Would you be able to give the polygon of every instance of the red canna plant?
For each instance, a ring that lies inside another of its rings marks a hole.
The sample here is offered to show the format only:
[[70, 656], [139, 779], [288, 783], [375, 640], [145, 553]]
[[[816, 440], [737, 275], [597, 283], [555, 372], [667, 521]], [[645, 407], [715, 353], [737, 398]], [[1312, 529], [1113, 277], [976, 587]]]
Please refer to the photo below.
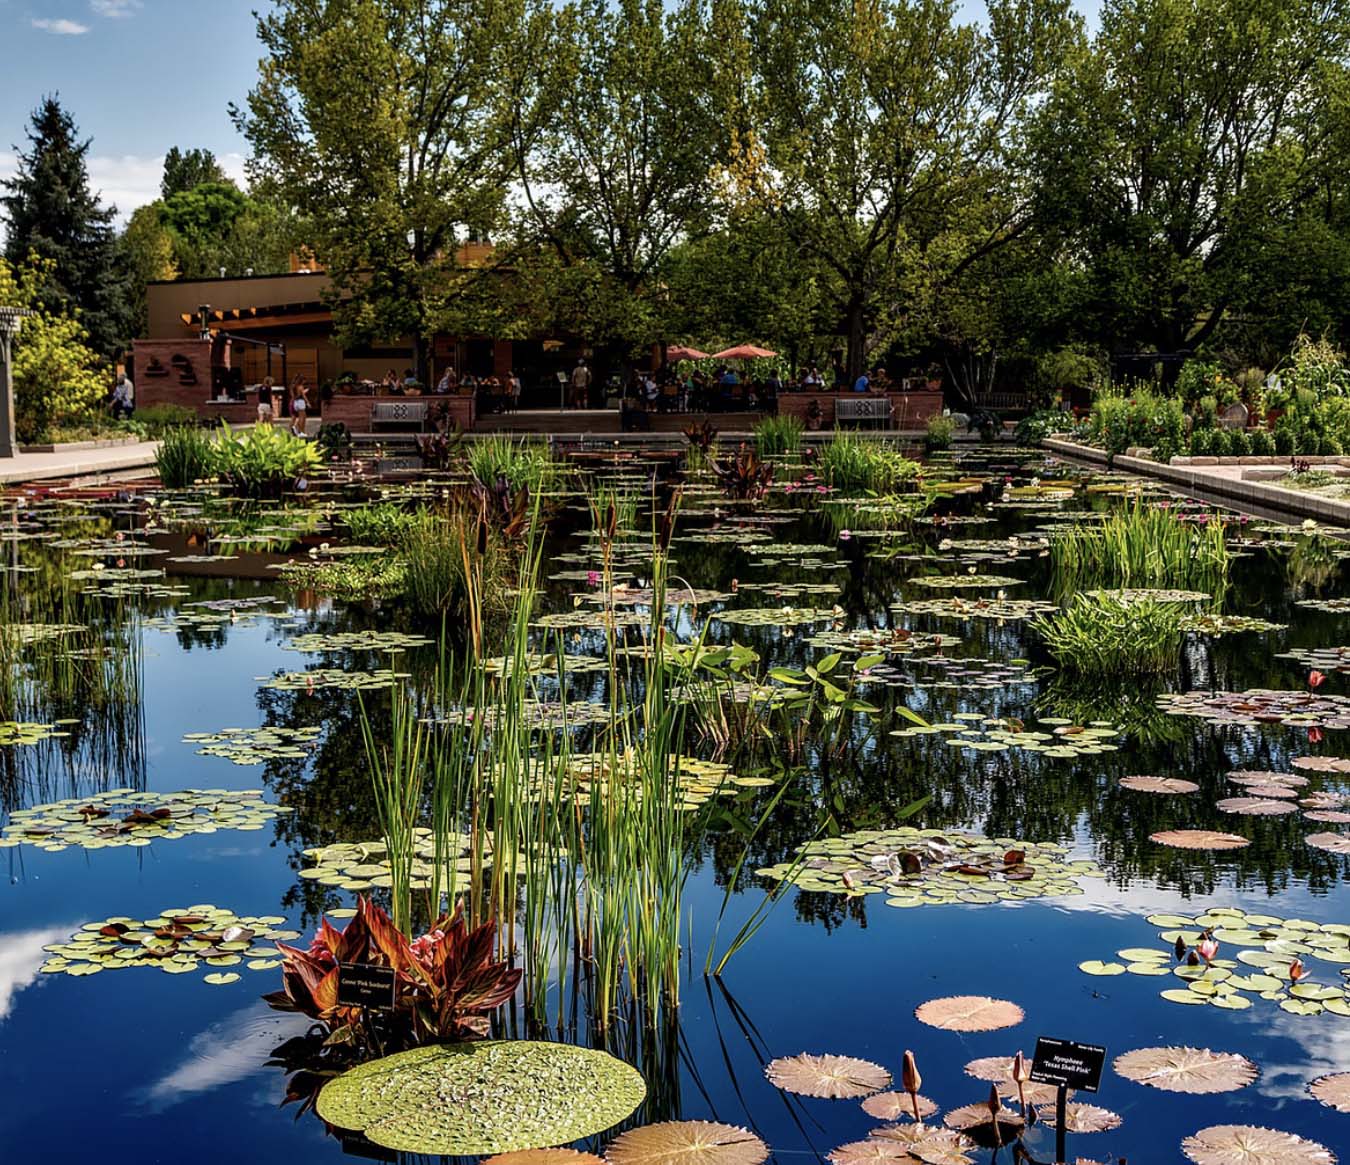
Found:
[[[263, 997], [274, 1009], [300, 1012], [328, 1026], [331, 1042], [363, 1042], [370, 1022], [379, 1023], [382, 1043], [408, 1046], [436, 1041], [469, 1039], [487, 1034], [489, 1015], [513, 996], [523, 972], [493, 958], [496, 925], [490, 921], [470, 931], [461, 909], [437, 921], [427, 933], [411, 942], [393, 925], [384, 909], [361, 897], [354, 917], [342, 932], [323, 919], [308, 951], [278, 943], [283, 962], [283, 990]], [[391, 967], [397, 972], [393, 1013], [371, 1013], [337, 1004], [342, 963]]]

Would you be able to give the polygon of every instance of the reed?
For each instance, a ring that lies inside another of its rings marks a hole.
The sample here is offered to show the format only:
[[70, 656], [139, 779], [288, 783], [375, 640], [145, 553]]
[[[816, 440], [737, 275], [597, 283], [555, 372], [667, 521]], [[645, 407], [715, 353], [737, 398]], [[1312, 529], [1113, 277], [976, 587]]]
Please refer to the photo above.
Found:
[[865, 491], [877, 494], [894, 494], [914, 482], [920, 471], [920, 465], [902, 454], [889, 443], [866, 439], [850, 433], [841, 433], [820, 447], [818, 466], [821, 476], [830, 487], [842, 491]]
[[755, 424], [753, 436], [756, 451], [760, 457], [794, 455], [800, 452], [805, 425], [799, 417], [789, 415], [766, 417]]
[[1216, 592], [1225, 587], [1230, 565], [1223, 521], [1209, 515], [1191, 516], [1138, 499], [1115, 510], [1101, 523], [1075, 525], [1057, 535], [1051, 542], [1051, 564], [1057, 593], [1066, 594], [1083, 589], [1106, 586], [1191, 588]]

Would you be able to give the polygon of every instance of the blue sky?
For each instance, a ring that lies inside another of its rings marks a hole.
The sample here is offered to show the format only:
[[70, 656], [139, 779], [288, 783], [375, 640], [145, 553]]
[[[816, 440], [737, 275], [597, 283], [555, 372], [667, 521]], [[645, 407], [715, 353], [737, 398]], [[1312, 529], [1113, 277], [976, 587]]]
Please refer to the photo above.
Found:
[[[171, 146], [211, 148], [231, 175], [242, 177], [245, 147], [230, 122], [226, 109], [231, 101], [242, 102], [254, 79], [259, 54], [252, 11], [268, 9], [269, 0], [0, 0], [0, 38], [5, 64], [0, 71], [0, 178], [13, 174], [15, 144], [23, 144], [29, 115], [42, 96], [57, 92], [86, 137], [92, 137], [90, 173], [106, 204], [116, 204], [122, 217], [156, 197], [164, 155]], [[971, 18], [983, 14], [982, 0], [963, 0], [962, 7]], [[1080, 10], [1095, 11], [1098, 0], [1077, 0]]]

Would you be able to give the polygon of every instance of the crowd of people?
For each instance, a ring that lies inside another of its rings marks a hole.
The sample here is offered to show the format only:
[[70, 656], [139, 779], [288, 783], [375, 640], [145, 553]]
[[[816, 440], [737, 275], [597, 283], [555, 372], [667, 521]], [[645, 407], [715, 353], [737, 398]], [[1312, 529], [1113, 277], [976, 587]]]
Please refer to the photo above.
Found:
[[636, 407], [649, 412], [704, 412], [773, 411], [782, 393], [831, 391], [886, 392], [894, 387], [886, 372], [879, 367], [850, 381], [841, 367], [834, 368], [827, 378], [815, 363], [799, 368], [795, 375], [785, 379], [772, 369], [765, 374], [741, 373], [734, 365], [722, 365], [710, 371], [694, 366], [683, 369], [669, 365], [659, 371], [636, 369], [631, 373], [623, 394], [627, 407]]

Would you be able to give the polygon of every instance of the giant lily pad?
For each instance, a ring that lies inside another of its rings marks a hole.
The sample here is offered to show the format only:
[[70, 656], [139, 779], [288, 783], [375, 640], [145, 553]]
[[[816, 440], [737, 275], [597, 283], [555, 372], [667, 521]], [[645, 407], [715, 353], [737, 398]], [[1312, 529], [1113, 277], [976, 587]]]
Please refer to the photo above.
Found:
[[1136, 1050], [1122, 1054], [1114, 1062], [1115, 1071], [1126, 1079], [1166, 1091], [1196, 1094], [1222, 1093], [1246, 1087], [1256, 1079], [1259, 1070], [1249, 1059], [1233, 1053], [1216, 1053], [1208, 1050], [1188, 1047], [1157, 1047]]
[[1197, 1165], [1335, 1165], [1336, 1157], [1326, 1147], [1295, 1134], [1255, 1126], [1221, 1125], [1206, 1128], [1184, 1139], [1181, 1148], [1186, 1157]]
[[860, 1098], [885, 1089], [891, 1082], [890, 1073], [879, 1065], [864, 1060], [832, 1054], [801, 1053], [795, 1056], [776, 1059], [766, 1066], [765, 1073], [770, 1082], [784, 1091], [815, 1097], [832, 1098]]
[[1151, 841], [1175, 848], [1213, 851], [1243, 848], [1250, 844], [1249, 839], [1236, 835], [1213, 830], [1195, 829], [1162, 830], [1149, 836]]
[[528, 1041], [488, 1042], [420, 1047], [358, 1066], [330, 1081], [319, 1094], [315, 1109], [324, 1120], [340, 1128], [358, 1131], [380, 1146], [402, 1152], [432, 1155], [477, 1155], [555, 1146], [603, 1132], [628, 1117], [646, 1097], [646, 1085], [637, 1070], [604, 1052], [567, 1045]]
[[922, 1023], [945, 1030], [961, 1032], [984, 1032], [1015, 1026], [1024, 1020], [1023, 1009], [1011, 1002], [983, 996], [956, 996], [931, 1000], [919, 1006], [914, 1015]]
[[606, 1160], [612, 1165], [760, 1165], [768, 1156], [768, 1149], [760, 1138], [743, 1128], [709, 1121], [668, 1121], [633, 1129], [617, 1137], [606, 1152]]
[[1309, 1093], [1321, 1103], [1342, 1113], [1350, 1114], [1350, 1072], [1325, 1075], [1309, 1083]]

